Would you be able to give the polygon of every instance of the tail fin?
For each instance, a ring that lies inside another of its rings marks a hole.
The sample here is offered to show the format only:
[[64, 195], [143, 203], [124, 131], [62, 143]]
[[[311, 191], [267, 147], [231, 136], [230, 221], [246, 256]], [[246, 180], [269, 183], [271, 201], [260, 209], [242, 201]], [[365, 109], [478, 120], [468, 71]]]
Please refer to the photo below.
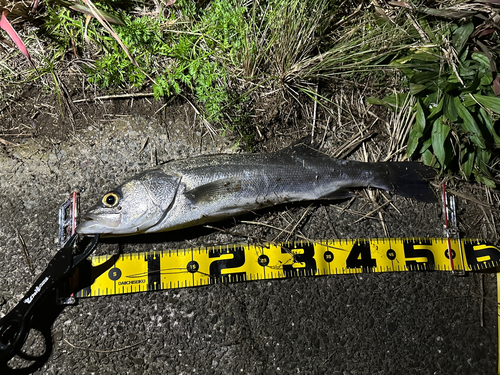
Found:
[[417, 162], [389, 162], [383, 163], [385, 171], [384, 176], [379, 184], [375, 184], [376, 187], [386, 190], [405, 197], [410, 197], [423, 202], [434, 202], [436, 198], [426, 179], [432, 179], [435, 175], [435, 171], [431, 168]]

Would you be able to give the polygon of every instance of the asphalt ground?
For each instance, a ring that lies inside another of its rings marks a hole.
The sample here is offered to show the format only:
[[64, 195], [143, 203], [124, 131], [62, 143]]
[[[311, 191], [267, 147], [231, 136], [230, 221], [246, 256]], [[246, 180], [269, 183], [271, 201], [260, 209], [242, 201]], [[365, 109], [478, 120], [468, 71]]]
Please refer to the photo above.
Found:
[[[441, 272], [406, 272], [400, 273], [307, 277], [268, 281], [257, 281], [113, 296], [79, 299], [77, 304], [62, 308], [51, 307], [37, 324], [42, 333], [34, 331], [23, 349], [35, 356], [44, 352], [43, 332], [51, 338], [50, 356], [36, 365], [38, 374], [196, 374], [494, 374], [497, 370], [498, 339], [497, 330], [496, 276], [493, 272], [471, 273], [461, 278]], [[160, 124], [152, 120], [131, 117], [93, 125], [64, 142], [44, 143], [29, 141], [22, 147], [0, 151], [0, 315], [5, 314], [17, 304], [57, 250], [57, 211], [72, 190], [85, 188], [80, 197], [82, 210], [90, 207], [107, 191], [132, 175], [164, 161], [209, 153], [234, 152], [229, 142], [204, 136], [184, 122]], [[245, 219], [283, 227], [304, 216], [295, 229], [308, 238], [442, 237], [442, 217], [439, 203], [421, 203], [385, 194], [393, 203], [384, 207], [384, 228], [377, 213], [355, 222], [375, 209], [369, 199], [362, 193], [355, 200], [287, 206], [247, 215]], [[242, 224], [235, 220], [219, 224], [226, 232], [213, 229], [197, 228], [151, 237], [109, 239], [98, 245], [97, 254], [111, 254], [246, 242], [246, 234], [266, 240], [284, 239], [280, 232], [265, 226]], [[487, 224], [475, 223], [462, 228], [464, 237], [488, 237]], [[459, 198], [460, 216], [465, 217], [479, 209], [474, 204]], [[25, 368], [33, 363], [15, 357], [9, 364], [14, 368]], [[32, 274], [19, 238], [24, 239], [33, 269]]]

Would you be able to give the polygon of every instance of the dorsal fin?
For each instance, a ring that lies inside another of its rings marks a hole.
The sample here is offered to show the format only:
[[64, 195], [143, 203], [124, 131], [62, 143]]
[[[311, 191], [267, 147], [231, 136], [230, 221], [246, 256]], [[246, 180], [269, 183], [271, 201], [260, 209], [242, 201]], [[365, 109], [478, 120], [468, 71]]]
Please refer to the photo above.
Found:
[[315, 162], [317, 162], [319, 158], [331, 159], [329, 156], [322, 152], [301, 141], [293, 144], [274, 153], [276, 157], [290, 158], [301, 163], [308, 161], [306, 160], [314, 159]]

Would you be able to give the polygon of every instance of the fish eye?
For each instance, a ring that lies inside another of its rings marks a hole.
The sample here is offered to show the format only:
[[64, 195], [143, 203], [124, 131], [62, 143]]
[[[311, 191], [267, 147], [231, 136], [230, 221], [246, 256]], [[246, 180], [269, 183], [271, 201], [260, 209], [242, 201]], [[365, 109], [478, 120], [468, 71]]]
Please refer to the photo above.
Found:
[[109, 192], [111, 193], [108, 193], [103, 197], [102, 202], [105, 206], [109, 207], [113, 207], [117, 205], [119, 201], [119, 195], [113, 192]]

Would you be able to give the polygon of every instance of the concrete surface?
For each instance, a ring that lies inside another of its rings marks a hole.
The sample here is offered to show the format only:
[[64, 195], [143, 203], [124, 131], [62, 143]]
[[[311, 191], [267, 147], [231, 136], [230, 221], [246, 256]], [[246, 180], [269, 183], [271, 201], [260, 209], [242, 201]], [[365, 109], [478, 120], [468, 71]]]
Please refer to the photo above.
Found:
[[[42, 374], [334, 374], [495, 374], [497, 366], [497, 336], [496, 281], [493, 273], [474, 273], [461, 278], [437, 272], [335, 276], [241, 283], [79, 300], [77, 305], [67, 307], [57, 316], [50, 331], [54, 342], [51, 355], [35, 373]], [[0, 315], [7, 313], [20, 300], [36, 277], [30, 273], [16, 230], [25, 241], [37, 276], [57, 250], [57, 214], [59, 206], [73, 189], [86, 188], [81, 197], [82, 211], [91, 206], [101, 195], [131, 175], [164, 161], [206, 153], [231, 152], [231, 144], [199, 134], [185, 122], [159, 124], [154, 120], [129, 117], [93, 125], [64, 142], [28, 142], [25, 146], [0, 151]], [[309, 210], [310, 214], [298, 227], [308, 238], [361, 238], [385, 236], [381, 223], [369, 218], [353, 224], [360, 216], [352, 212], [369, 213], [374, 207], [362, 196], [352, 202], [314, 204]], [[394, 207], [387, 206], [383, 217], [391, 237], [442, 236], [442, 225], [439, 204], [423, 204], [393, 196]], [[198, 227], [176, 234], [172, 233], [152, 242], [130, 239], [108, 240], [97, 249], [99, 254], [244, 242], [245, 238]], [[299, 218], [308, 206], [292, 205], [251, 216], [250, 220], [263, 220], [277, 226], [286, 226], [287, 215]], [[267, 228], [241, 224], [223, 223], [228, 230], [272, 240], [279, 232]], [[43, 352], [41, 335], [33, 334], [24, 349], [35, 354]], [[471, 226], [465, 236], [482, 236], [481, 226]], [[25, 361], [14, 359], [11, 364], [15, 367], [27, 366]], [[462, 212], [473, 208], [460, 200]]]

